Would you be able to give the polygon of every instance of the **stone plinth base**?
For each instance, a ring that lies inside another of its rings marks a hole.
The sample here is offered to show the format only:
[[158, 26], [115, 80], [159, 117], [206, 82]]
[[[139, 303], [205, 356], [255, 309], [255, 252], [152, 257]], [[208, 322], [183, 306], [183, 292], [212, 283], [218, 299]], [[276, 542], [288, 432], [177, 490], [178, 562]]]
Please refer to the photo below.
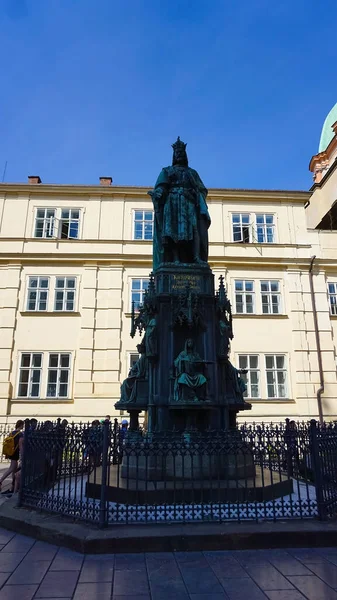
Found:
[[[254, 477], [233, 480], [225, 479], [183, 480], [169, 480], [145, 481], [140, 479], [122, 478], [119, 466], [111, 466], [108, 479], [109, 483], [106, 492], [106, 497], [108, 501], [130, 504], [168, 504], [191, 503], [195, 504], [231, 502], [235, 503], [250, 502], [263, 502], [273, 500], [293, 493], [293, 483], [291, 479], [282, 480], [280, 475], [265, 469], [256, 468], [256, 473]], [[99, 499], [101, 491], [100, 478], [101, 474], [100, 469], [96, 469], [95, 478], [89, 476], [86, 491], [87, 497]]]
[[162, 456], [157, 455], [151, 456], [134, 456], [131, 454], [124, 457], [121, 467], [121, 477], [128, 479], [137, 479], [147, 481], [170, 480], [206, 480], [219, 478], [233, 480], [254, 477], [255, 473], [255, 469], [252, 456], [239, 451], [236, 455], [198, 455], [182, 454]]

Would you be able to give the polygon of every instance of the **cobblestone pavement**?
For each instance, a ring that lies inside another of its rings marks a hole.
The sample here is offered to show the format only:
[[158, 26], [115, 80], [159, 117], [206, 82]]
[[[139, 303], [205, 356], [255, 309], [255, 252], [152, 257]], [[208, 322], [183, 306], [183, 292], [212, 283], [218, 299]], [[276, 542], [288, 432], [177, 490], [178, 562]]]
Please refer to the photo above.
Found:
[[86, 600], [261, 600], [328, 600], [337, 599], [337, 548], [237, 551], [192, 552], [101, 555], [83, 555], [23, 536], [0, 529], [0, 600], [63, 599]]

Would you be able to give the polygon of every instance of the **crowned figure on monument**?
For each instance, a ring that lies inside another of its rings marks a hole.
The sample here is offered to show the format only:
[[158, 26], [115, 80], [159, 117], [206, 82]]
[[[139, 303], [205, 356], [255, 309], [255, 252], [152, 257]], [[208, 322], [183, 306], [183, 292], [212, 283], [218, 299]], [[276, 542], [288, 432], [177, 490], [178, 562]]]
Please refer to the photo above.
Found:
[[186, 150], [186, 144], [179, 139], [173, 144], [173, 157], [172, 166], [163, 168], [158, 178], [153, 191], [149, 192], [152, 198], [155, 212], [153, 244], [153, 266], [154, 272], [162, 263], [188, 263], [207, 264], [208, 258], [208, 229], [211, 222], [206, 201], [207, 191], [197, 172], [188, 166], [188, 160]]

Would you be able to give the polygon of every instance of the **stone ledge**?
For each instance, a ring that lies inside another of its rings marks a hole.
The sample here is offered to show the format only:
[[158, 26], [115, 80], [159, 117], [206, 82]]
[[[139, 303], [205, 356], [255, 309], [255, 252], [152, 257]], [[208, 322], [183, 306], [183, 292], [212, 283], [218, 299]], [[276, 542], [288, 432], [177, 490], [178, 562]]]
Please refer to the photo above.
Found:
[[274, 522], [218, 523], [146, 525], [116, 525], [102, 531], [94, 526], [75, 522], [66, 518], [16, 507], [16, 497], [4, 502], [0, 508], [0, 526], [24, 535], [31, 536], [39, 540], [67, 547], [82, 553], [117, 553], [219, 550], [261, 549], [289, 547], [323, 547], [336, 546], [337, 522], [324, 523], [312, 520], [304, 521], [299, 520]]

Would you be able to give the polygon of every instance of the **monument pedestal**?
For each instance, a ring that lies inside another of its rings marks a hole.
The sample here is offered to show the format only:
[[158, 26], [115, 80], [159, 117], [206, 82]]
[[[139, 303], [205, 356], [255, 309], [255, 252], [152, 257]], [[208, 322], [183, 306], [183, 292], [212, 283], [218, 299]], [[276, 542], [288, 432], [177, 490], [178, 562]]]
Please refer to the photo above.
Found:
[[[112, 465], [108, 475], [109, 484], [106, 489], [106, 500], [112, 502], [131, 505], [143, 505], [152, 506], [183, 504], [189, 504], [194, 505], [210, 503], [215, 504], [233, 503], [236, 507], [238, 503], [255, 503], [273, 501], [293, 493], [293, 479], [284, 478], [278, 473], [271, 474], [270, 470], [257, 467], [255, 477], [235, 479], [221, 479], [189, 480], [185, 479], [177, 480], [159, 480], [129, 479], [121, 478], [119, 466]], [[97, 469], [95, 477], [89, 475], [86, 487], [86, 496], [95, 499], [101, 499], [101, 470]]]

